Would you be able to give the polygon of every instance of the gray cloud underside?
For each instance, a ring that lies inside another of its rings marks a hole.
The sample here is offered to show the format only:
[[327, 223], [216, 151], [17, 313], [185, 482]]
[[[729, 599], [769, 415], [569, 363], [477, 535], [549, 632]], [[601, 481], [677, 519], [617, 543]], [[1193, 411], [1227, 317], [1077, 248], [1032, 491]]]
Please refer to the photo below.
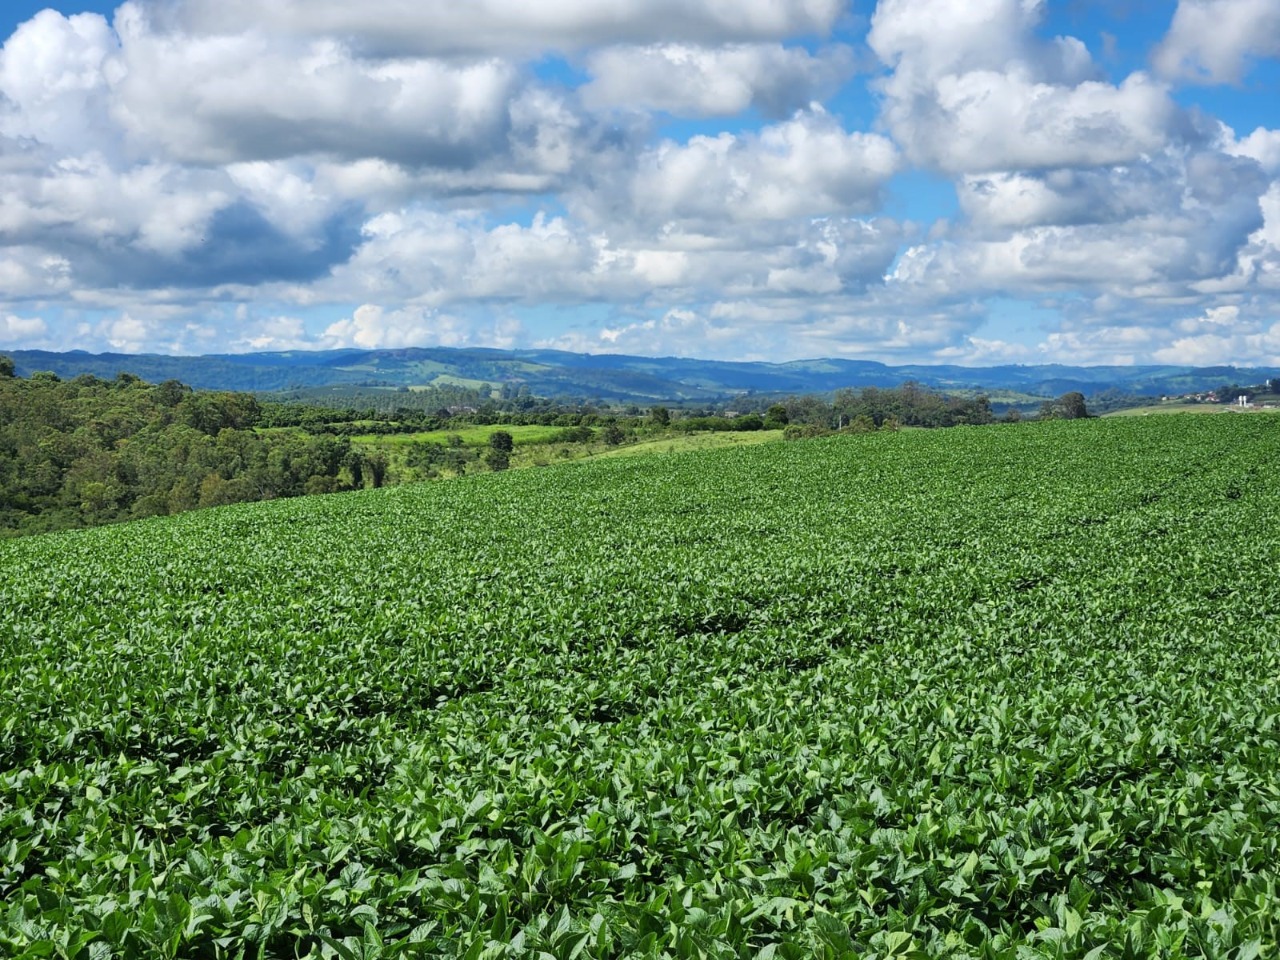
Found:
[[532, 3], [527, 0], [416, 0], [366, 0], [356, 5], [343, 0], [278, 0], [267, 5], [254, 0], [182, 0], [159, 10], [162, 26], [202, 34], [237, 33], [246, 22], [289, 36], [341, 37], [366, 54], [381, 56], [451, 56], [493, 52], [517, 56], [552, 51], [566, 52], [616, 43], [642, 44], [663, 42], [722, 43], [778, 40], [799, 35], [826, 35], [846, 7], [842, 0], [560, 0], [554, 3]]

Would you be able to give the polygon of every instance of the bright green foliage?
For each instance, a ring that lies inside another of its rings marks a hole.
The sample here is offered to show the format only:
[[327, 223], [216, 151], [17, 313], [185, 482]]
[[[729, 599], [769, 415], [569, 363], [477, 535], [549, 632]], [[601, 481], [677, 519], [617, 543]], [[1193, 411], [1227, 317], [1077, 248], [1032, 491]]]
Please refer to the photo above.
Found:
[[978, 958], [1274, 956], [1280, 937], [1280, 496], [1273, 481], [1280, 417], [1059, 421], [943, 432], [883, 432], [668, 457], [603, 460], [426, 485], [240, 506], [0, 545], [0, 955], [26, 957], [571, 957]]
[[464, 446], [477, 447], [489, 445], [491, 436], [497, 432], [505, 432], [512, 436], [515, 446], [551, 442], [559, 436], [563, 428], [549, 425], [491, 425], [478, 425], [405, 434], [380, 435], [374, 434], [357, 435], [352, 438], [357, 444], [410, 445], [425, 443], [448, 444], [451, 437], [458, 437]]

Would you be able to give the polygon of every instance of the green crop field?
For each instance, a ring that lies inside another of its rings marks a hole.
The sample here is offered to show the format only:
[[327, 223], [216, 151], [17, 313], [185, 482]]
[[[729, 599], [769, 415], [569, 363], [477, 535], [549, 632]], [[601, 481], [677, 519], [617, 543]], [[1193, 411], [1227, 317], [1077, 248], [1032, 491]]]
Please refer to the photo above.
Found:
[[611, 458], [413, 486], [234, 507], [0, 544], [0, 952], [5, 957], [329, 957], [1232, 958], [1275, 957], [1280, 935], [1280, 530], [1280, 417], [1151, 417], [873, 434], [650, 457]]

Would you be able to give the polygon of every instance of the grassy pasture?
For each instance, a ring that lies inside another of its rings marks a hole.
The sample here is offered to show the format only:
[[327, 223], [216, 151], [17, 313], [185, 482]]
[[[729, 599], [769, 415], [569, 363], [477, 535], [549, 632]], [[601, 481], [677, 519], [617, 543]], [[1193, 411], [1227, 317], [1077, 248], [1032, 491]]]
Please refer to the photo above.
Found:
[[612, 957], [815, 958], [1254, 957], [1275, 955], [1280, 937], [1280, 495], [1270, 478], [1280, 454], [1280, 417], [1131, 417], [847, 436], [644, 457], [609, 457], [431, 484], [230, 507], [0, 545], [0, 954], [16, 957]]
[[1217, 404], [1185, 403], [1173, 402], [1161, 402], [1123, 409], [1104, 414], [1107, 417], [1122, 417], [1143, 416], [1153, 414], [1173, 414], [1178, 413], [1201, 414], [1226, 413], [1230, 412], [1228, 408]]
[[386, 435], [366, 434], [353, 436], [352, 441], [358, 444], [388, 446], [404, 446], [415, 443], [423, 442], [447, 445], [451, 435], [460, 436], [465, 446], [476, 447], [487, 446], [493, 433], [503, 431], [511, 434], [514, 442], [518, 446], [547, 443], [564, 431], [563, 427], [537, 425], [476, 425], [452, 429], [403, 434], [390, 434]]
[[734, 432], [718, 431], [673, 435], [655, 438], [624, 446], [604, 450], [594, 455], [601, 457], [623, 457], [652, 454], [682, 453], [697, 450], [706, 450], [730, 447], [749, 446], [780, 441], [783, 435], [783, 430], [759, 430]]

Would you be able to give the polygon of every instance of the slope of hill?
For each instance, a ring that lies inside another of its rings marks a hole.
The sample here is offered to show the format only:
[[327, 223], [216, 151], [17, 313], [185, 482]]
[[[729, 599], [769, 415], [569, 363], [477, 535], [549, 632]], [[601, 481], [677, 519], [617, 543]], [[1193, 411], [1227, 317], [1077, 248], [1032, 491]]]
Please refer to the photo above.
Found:
[[769, 957], [1099, 956], [1270, 956], [1280, 943], [1280, 589], [1275, 578], [1280, 491], [1266, 472], [1280, 455], [1280, 418], [1223, 416], [1128, 418], [851, 436], [723, 451], [605, 460], [425, 485], [231, 507], [0, 545], [0, 952], [8, 956]]
[[394, 387], [458, 381], [525, 386], [535, 395], [585, 397], [611, 401], [723, 400], [742, 393], [822, 393], [846, 387], [895, 386], [910, 379], [936, 389], [1005, 390], [1049, 398], [1072, 390], [1088, 394], [1109, 390], [1148, 395], [1213, 389], [1226, 383], [1259, 383], [1274, 375], [1272, 370], [1252, 368], [1171, 366], [1079, 367], [1056, 365], [1010, 365], [980, 368], [939, 365], [890, 365], [869, 361], [830, 359], [773, 363], [576, 354], [562, 351], [429, 348], [393, 350], [349, 350], [218, 355], [196, 357], [11, 351], [20, 375], [48, 369], [67, 379], [83, 373], [109, 378], [124, 370], [153, 382], [176, 379], [202, 389], [269, 391], [348, 384]]

